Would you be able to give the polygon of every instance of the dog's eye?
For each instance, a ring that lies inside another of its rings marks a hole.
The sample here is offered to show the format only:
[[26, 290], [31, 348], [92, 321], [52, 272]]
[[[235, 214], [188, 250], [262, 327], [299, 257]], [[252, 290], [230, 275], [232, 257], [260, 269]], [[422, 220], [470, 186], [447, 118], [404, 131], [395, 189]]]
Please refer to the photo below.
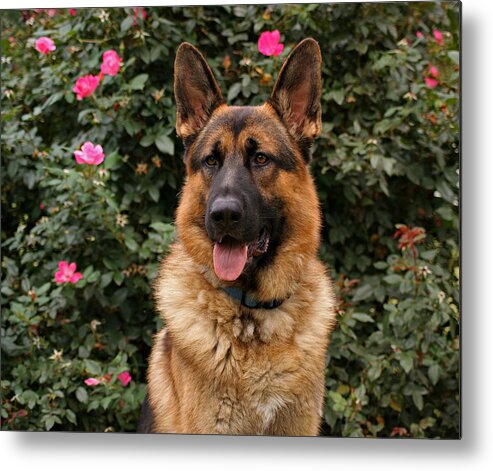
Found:
[[204, 161], [207, 166], [209, 167], [213, 167], [217, 165], [218, 165], [218, 159], [212, 155], [206, 157]]
[[262, 166], [267, 164], [269, 160], [269, 159], [265, 154], [261, 153], [257, 153], [255, 156], [254, 160], [255, 164]]

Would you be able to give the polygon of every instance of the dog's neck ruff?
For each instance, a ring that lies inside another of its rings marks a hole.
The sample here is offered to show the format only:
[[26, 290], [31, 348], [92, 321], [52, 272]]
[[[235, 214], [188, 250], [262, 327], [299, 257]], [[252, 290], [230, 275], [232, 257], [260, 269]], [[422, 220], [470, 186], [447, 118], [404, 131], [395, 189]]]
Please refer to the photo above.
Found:
[[280, 306], [285, 300], [277, 300], [277, 299], [265, 302], [258, 301], [247, 293], [247, 292], [239, 288], [231, 287], [226, 287], [222, 290], [226, 293], [231, 297], [239, 301], [244, 306], [251, 309], [268, 309], [266, 310], [274, 309]]

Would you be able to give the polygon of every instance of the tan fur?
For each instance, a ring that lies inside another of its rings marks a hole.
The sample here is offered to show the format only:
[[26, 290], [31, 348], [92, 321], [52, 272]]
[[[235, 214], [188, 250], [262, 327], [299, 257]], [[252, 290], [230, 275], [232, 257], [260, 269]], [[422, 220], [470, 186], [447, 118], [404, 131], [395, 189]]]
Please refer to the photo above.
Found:
[[[194, 262], [177, 243], [161, 268], [156, 293], [158, 308], [166, 323], [166, 328], [156, 335], [148, 372], [150, 402], [155, 414], [155, 432], [229, 434], [316, 435], [319, 428], [324, 389], [325, 357], [329, 333], [334, 325], [333, 294], [322, 264], [313, 258], [303, 265], [303, 275], [298, 281], [295, 292], [277, 309], [270, 311], [245, 309], [209, 281], [215, 276]], [[170, 338], [171, 348], [165, 345], [166, 336]]]
[[264, 198], [274, 197], [284, 202], [283, 213], [286, 225], [282, 241], [271, 264], [257, 273], [258, 287], [254, 295], [260, 301], [283, 299], [281, 306], [271, 310], [246, 308], [219, 288], [242, 282], [225, 282], [218, 279], [213, 269], [212, 254], [213, 245], [204, 228], [204, 218], [209, 182], [201, 172], [193, 172], [188, 161], [187, 175], [176, 216], [178, 239], [162, 264], [154, 287], [157, 307], [165, 326], [155, 337], [148, 370], [148, 396], [153, 415], [155, 432], [217, 434], [318, 435], [325, 388], [325, 362], [329, 336], [335, 325], [334, 295], [325, 267], [317, 258], [321, 223], [319, 205], [312, 177], [294, 141], [295, 137], [283, 126], [273, 106], [267, 104], [253, 109], [250, 122], [236, 136], [226, 127], [218, 127], [213, 124], [233, 115], [238, 109], [220, 104], [208, 119], [214, 131], [206, 135], [205, 148], [220, 140], [225, 155], [239, 155], [247, 138], [252, 135], [275, 155], [277, 142], [287, 143], [296, 153], [296, 167], [294, 171], [278, 170], [274, 166], [252, 176]]

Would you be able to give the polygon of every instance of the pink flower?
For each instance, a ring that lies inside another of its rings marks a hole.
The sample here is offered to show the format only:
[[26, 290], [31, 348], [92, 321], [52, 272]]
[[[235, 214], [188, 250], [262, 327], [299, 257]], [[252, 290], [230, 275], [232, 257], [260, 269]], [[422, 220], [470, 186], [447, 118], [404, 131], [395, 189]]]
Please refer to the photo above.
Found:
[[132, 378], [129, 372], [127, 371], [120, 373], [117, 377], [117, 378], [121, 383], [123, 386], [127, 386], [128, 384], [132, 379]]
[[39, 207], [41, 211], [45, 210], [45, 206], [44, 203], [40, 203]]
[[76, 150], [74, 153], [75, 158], [77, 163], [80, 164], [99, 165], [104, 159], [106, 157], [100, 144], [95, 146], [92, 142], [88, 141], [82, 145], [81, 150]]
[[45, 55], [49, 54], [49, 52], [53, 51], [57, 48], [56, 47], [53, 40], [47, 37], [40, 37], [40, 38], [36, 40], [35, 45], [36, 50], [41, 53]]
[[72, 90], [73, 92], [77, 94], [77, 100], [81, 100], [86, 97], [90, 96], [95, 90], [99, 84], [101, 77], [88, 74], [77, 79], [76, 83]]
[[101, 66], [101, 73], [106, 74], [111, 76], [115, 76], [118, 72], [121, 65], [121, 59], [118, 55], [115, 50], [108, 50], [103, 53], [103, 62]]
[[435, 66], [431, 66], [429, 70], [429, 73], [431, 76], [436, 78], [439, 74], [438, 75], [438, 70]]
[[53, 17], [57, 14], [57, 9], [35, 9], [33, 10], [37, 13], [41, 13], [46, 12], [48, 16]]
[[95, 386], [99, 384], [100, 382], [101, 381], [95, 378], [89, 378], [84, 381], [84, 383], [88, 386]]
[[72, 16], [76, 16], [76, 11], [77, 13], [76, 9], [72, 8], [69, 9], [69, 14]]
[[137, 25], [137, 20], [140, 15], [141, 17], [144, 22], [147, 16], [147, 13], [145, 9], [140, 7], [135, 7], [137, 8], [133, 8], [134, 13], [134, 17], [133, 26]]
[[433, 89], [434, 88], [438, 85], [438, 81], [435, 79], [431, 77], [427, 77], [426, 76], [425, 81], [426, 86]]
[[421, 31], [417, 31], [416, 33], [416, 37], [419, 38], [423, 38], [424, 36], [422, 32]]
[[76, 263], [70, 263], [69, 265], [67, 261], [60, 261], [58, 264], [59, 270], [55, 274], [55, 280], [57, 284], [67, 283], [67, 282], [75, 284], [83, 277], [81, 273], [76, 272]]
[[442, 33], [438, 30], [434, 29], [436, 30], [433, 30], [433, 35], [437, 44], [442, 45], [443, 45], [443, 37]]
[[258, 49], [263, 55], [270, 56], [277, 56], [282, 53], [284, 48], [284, 44], [280, 43], [280, 32], [277, 30], [270, 32], [266, 31], [261, 34], [258, 40]]

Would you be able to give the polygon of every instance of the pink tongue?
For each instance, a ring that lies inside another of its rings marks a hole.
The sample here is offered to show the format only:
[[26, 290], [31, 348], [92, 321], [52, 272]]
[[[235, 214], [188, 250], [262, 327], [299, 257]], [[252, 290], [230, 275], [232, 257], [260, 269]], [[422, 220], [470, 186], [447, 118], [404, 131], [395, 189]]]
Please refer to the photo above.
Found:
[[247, 248], [246, 244], [236, 243], [231, 241], [227, 241], [222, 243], [215, 243], [213, 251], [213, 255], [214, 269], [216, 274], [221, 280], [228, 281], [236, 280], [242, 272], [247, 260]]

